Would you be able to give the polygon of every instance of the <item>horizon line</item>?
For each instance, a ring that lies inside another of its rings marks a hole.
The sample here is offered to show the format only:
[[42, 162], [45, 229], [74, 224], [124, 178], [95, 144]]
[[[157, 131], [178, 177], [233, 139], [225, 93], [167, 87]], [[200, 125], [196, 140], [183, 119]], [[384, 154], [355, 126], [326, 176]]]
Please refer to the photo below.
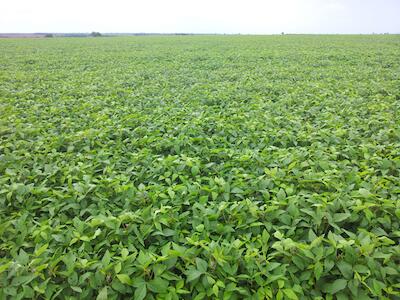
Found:
[[80, 35], [90, 34], [94, 32], [106, 35], [106, 34], [115, 35], [375, 35], [382, 35], [386, 34], [395, 35], [399, 35], [400, 32], [374, 32], [362, 33], [358, 32], [348, 33], [340, 33], [342, 32], [332, 33], [325, 32], [313, 33], [306, 32], [298, 33], [287, 32], [265, 33], [245, 33], [239, 32], [235, 33], [205, 32], [102, 32], [96, 31], [66, 32], [41, 31], [39, 32], [0, 32], [0, 35], [20, 35], [27, 34], [31, 35], [50, 34], [60, 35], [71, 34], [82, 34]]

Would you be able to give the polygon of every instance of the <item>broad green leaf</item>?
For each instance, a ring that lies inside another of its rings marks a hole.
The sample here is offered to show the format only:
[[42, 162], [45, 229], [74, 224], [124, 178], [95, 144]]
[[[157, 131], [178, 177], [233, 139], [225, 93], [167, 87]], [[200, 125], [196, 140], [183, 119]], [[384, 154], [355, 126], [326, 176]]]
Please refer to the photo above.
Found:
[[317, 280], [320, 279], [321, 276], [323, 272], [323, 265], [319, 261], [315, 263], [314, 270], [314, 274]]
[[347, 286], [347, 280], [343, 279], [336, 279], [334, 282], [325, 284], [322, 288], [323, 291], [329, 294], [333, 295], [342, 290]]
[[187, 281], [190, 282], [200, 277], [200, 276], [204, 273], [200, 271], [195, 269], [191, 269], [186, 272], [187, 277]]
[[287, 296], [288, 299], [297, 300], [298, 298], [294, 291], [291, 289], [283, 289], [283, 293]]
[[134, 295], [134, 299], [137, 300], [141, 300], [145, 298], [147, 293], [147, 288], [145, 283], [143, 283], [135, 289]]
[[343, 275], [345, 279], [351, 279], [353, 275], [353, 266], [348, 263], [344, 261], [342, 261], [337, 263], [337, 266]]
[[116, 276], [120, 281], [121, 283], [125, 284], [130, 285], [132, 284], [132, 280], [130, 278], [127, 274], [117, 274]]
[[194, 176], [198, 175], [200, 170], [199, 169], [197, 166], [193, 166], [191, 169], [191, 172], [193, 176]]
[[100, 291], [97, 297], [96, 296], [96, 300], [107, 300], [108, 298], [107, 287], [103, 287]]
[[198, 270], [203, 273], [205, 273], [207, 271], [208, 265], [206, 261], [200, 258], [195, 258], [196, 262], [197, 270]]
[[9, 268], [9, 266], [13, 263], [9, 262], [0, 266], [0, 274]]
[[40, 248], [36, 250], [34, 254], [35, 256], [39, 256], [43, 253], [45, 252], [49, 245], [48, 244], [44, 244], [44, 245], [40, 247]]
[[167, 280], [165, 280], [160, 277], [156, 277], [156, 278], [152, 280], [147, 283], [148, 287], [148, 289], [154, 292], [159, 293], [165, 293], [167, 290], [169, 284]]

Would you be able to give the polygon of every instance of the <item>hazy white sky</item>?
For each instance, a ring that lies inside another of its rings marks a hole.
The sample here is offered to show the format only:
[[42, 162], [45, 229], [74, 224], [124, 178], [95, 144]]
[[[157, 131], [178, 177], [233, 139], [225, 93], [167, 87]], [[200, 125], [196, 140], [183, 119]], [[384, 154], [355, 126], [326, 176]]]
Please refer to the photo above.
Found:
[[400, 33], [400, 0], [202, 0], [195, 1], [185, 0], [32, 0], [0, 0], [0, 32], [89, 32], [93, 31], [108, 32], [158, 32], [163, 33], [182, 32], [205, 33], [241, 33], [270, 34], [283, 32], [292, 33], [380, 33], [385, 32]]

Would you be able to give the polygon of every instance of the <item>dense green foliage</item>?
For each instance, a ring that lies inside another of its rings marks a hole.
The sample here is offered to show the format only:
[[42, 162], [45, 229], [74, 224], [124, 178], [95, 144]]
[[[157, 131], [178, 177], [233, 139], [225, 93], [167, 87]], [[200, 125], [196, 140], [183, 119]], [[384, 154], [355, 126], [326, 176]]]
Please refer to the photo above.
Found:
[[272, 37], [231, 36], [139, 37], [92, 39], [56, 38], [52, 39], [0, 40], [0, 299], [38, 298], [97, 299], [328, 299], [394, 299], [400, 296], [400, 201], [400, 36], [286, 36]]

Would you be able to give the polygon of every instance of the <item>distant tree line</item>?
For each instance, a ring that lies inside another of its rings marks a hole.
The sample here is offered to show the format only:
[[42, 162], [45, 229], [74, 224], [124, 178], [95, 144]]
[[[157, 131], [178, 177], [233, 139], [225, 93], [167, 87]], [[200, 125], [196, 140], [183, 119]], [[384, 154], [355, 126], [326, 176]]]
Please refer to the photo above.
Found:
[[102, 36], [100, 32], [94, 32], [94, 31], [90, 33], [90, 36], [93, 37], [98, 37]]
[[55, 33], [57, 34], [50, 33], [46, 33], [45, 32], [44, 37], [49, 38], [56, 37], [54, 36], [63, 37], [99, 37], [104, 36], [99, 32], [93, 32], [89, 33]]

